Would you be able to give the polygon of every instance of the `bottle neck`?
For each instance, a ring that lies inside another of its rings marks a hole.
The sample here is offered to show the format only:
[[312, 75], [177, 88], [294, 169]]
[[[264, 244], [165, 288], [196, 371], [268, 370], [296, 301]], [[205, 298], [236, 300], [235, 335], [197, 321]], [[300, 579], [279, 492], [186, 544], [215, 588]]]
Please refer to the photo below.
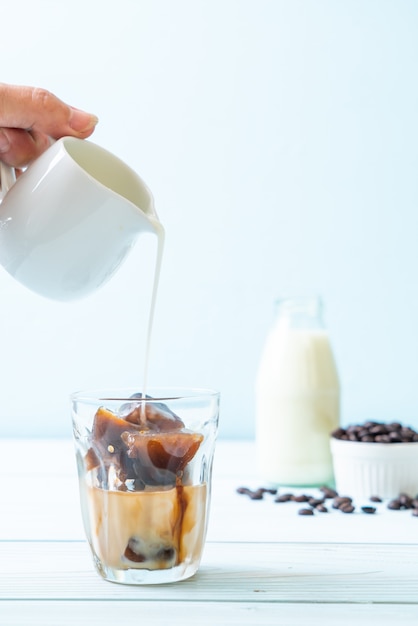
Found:
[[282, 326], [297, 329], [306, 329], [319, 330], [324, 328], [322, 317], [322, 303], [320, 297], [301, 297], [297, 298], [289, 298], [281, 299], [276, 302], [277, 312], [277, 322]]

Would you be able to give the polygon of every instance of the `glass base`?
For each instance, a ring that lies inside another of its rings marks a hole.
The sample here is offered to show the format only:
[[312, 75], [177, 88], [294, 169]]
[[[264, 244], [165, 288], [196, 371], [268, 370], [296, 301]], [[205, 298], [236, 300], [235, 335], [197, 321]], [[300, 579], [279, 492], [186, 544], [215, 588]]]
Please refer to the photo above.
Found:
[[106, 581], [128, 585], [151, 585], [173, 583], [187, 579], [194, 575], [197, 571], [199, 566], [199, 562], [185, 562], [172, 568], [156, 570], [133, 568], [124, 569], [109, 567], [104, 564], [94, 555], [94, 563], [97, 571]]

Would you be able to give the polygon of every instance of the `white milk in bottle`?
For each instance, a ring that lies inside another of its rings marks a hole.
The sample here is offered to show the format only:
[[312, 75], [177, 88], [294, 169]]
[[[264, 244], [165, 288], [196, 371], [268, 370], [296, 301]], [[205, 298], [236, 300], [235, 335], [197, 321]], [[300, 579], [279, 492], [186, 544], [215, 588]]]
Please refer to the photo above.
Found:
[[338, 375], [328, 334], [322, 323], [320, 298], [301, 298], [279, 300], [277, 320], [267, 338], [260, 364], [256, 384], [256, 441], [258, 466], [260, 477], [269, 483], [296, 486], [303, 486], [329, 484], [333, 477], [331, 456], [329, 442], [330, 434], [339, 424], [340, 389]]

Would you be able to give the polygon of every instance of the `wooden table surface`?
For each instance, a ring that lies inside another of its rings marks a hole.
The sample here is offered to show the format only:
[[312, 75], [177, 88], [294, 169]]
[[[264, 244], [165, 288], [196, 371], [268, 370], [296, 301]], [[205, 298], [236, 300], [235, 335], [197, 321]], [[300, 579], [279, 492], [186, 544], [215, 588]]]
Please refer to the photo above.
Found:
[[[235, 492], [238, 486], [260, 487], [253, 470], [254, 446], [252, 442], [219, 441], [216, 454], [211, 514], [207, 540], [200, 570], [192, 579], [175, 584], [156, 586], [124, 586], [103, 581], [95, 572], [82, 527], [78, 496], [78, 488], [72, 442], [65, 440], [1, 440], [0, 445], [0, 473], [3, 493], [0, 503], [0, 624], [6, 626], [115, 625], [159, 624], [240, 625], [370, 624], [375, 619], [381, 625], [418, 624], [418, 519], [408, 511], [389, 511], [385, 502], [379, 504], [375, 515], [361, 513], [358, 505], [355, 513], [348, 515], [335, 510], [307, 517], [296, 514], [301, 505], [293, 502], [278, 505], [270, 494], [257, 502]], [[316, 494], [315, 489], [304, 489], [309, 493]]]

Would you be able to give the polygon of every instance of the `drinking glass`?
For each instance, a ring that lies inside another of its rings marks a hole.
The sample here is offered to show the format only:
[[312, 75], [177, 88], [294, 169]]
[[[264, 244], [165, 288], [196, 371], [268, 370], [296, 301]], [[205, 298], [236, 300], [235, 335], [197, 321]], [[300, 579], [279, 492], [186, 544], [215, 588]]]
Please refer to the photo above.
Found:
[[71, 397], [73, 429], [79, 480], [81, 509], [85, 532], [97, 571], [106, 580], [128, 584], [149, 584], [175, 582], [191, 577], [199, 568], [205, 541], [210, 503], [212, 466], [219, 416], [219, 392], [203, 389], [170, 388], [166, 389], [147, 389], [147, 396], [132, 389], [108, 389], [73, 393]]

